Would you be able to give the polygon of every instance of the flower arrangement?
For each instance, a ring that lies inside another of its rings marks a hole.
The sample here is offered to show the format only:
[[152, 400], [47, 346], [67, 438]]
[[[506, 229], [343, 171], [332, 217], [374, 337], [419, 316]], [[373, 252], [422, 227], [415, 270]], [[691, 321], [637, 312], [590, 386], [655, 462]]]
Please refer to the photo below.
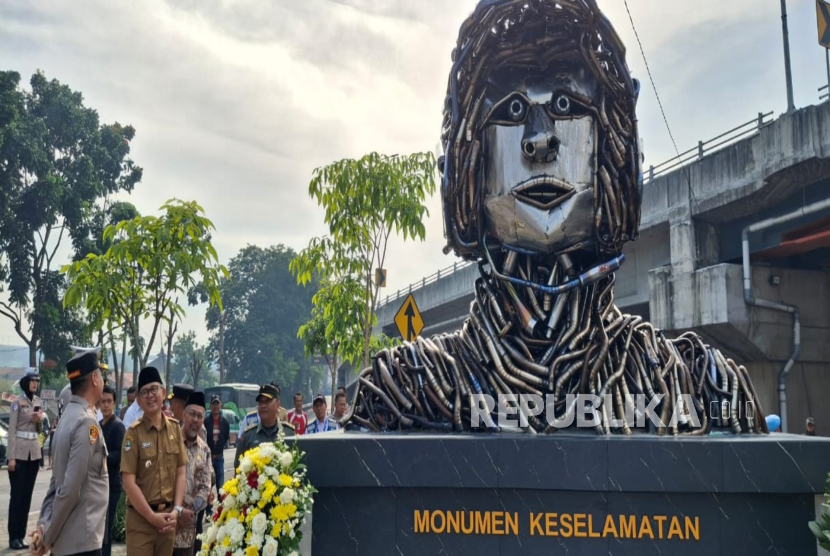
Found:
[[225, 482], [219, 493], [219, 505], [211, 519], [212, 523], [205, 533], [199, 537], [203, 544], [199, 556], [299, 556], [299, 546], [302, 539], [300, 528], [313, 503], [312, 496], [317, 491], [306, 481], [305, 468], [301, 461], [303, 455], [296, 446], [287, 448], [280, 437], [276, 442], [260, 445], [245, 452], [236, 469], [235, 477]]

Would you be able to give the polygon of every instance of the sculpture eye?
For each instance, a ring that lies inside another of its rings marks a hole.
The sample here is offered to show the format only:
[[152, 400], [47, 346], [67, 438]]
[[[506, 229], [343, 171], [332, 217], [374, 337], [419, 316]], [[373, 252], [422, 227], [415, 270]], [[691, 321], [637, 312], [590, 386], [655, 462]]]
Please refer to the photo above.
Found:
[[524, 100], [518, 97], [516, 97], [508, 102], [507, 111], [510, 121], [519, 122], [523, 120], [527, 112], [527, 106]]
[[559, 94], [552, 102], [552, 107], [554, 112], [558, 115], [564, 116], [570, 113], [571, 107], [571, 103], [569, 97], [563, 94]]

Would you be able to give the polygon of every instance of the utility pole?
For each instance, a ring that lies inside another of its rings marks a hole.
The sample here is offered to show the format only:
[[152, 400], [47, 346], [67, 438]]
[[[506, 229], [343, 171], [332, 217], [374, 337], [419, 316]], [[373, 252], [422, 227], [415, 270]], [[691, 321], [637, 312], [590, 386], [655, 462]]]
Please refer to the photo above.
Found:
[[795, 109], [793, 99], [792, 75], [791, 70], [789, 47], [786, 0], [780, 0], [781, 11], [784, 51], [785, 68], [787, 92], [788, 104], [787, 112], [791, 112]]

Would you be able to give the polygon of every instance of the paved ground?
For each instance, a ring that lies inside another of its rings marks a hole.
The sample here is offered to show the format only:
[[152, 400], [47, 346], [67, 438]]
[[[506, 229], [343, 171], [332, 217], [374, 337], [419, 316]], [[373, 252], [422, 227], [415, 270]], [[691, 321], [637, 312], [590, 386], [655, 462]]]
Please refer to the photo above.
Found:
[[[0, 473], [0, 556], [23, 555], [28, 555], [28, 551], [14, 551], [9, 549], [9, 541], [7, 528], [10, 490], [8, 470], [4, 467]], [[51, 471], [44, 468], [39, 472], [33, 493], [27, 533], [33, 530], [38, 517], [40, 507], [49, 485], [51, 478]], [[225, 459], [226, 465], [225, 476], [226, 480], [231, 477], [231, 468], [230, 463], [233, 459], [234, 449], [225, 450]], [[125, 545], [113, 545], [112, 556], [126, 556]], [[28, 544], [29, 538], [24, 541]]]

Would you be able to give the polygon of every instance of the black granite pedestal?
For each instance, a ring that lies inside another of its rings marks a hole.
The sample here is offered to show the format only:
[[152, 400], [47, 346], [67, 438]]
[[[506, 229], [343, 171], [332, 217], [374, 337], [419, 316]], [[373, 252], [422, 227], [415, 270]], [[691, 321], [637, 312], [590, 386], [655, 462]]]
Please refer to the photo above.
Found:
[[806, 524], [815, 517], [830, 466], [830, 439], [780, 434], [739, 437], [602, 437], [563, 433], [542, 436], [469, 434], [436, 436], [404, 434], [331, 433], [299, 438], [312, 484], [317, 488], [312, 521], [314, 555], [529, 555], [545, 554], [635, 556], [658, 555], [815, 555], [818, 547]]

